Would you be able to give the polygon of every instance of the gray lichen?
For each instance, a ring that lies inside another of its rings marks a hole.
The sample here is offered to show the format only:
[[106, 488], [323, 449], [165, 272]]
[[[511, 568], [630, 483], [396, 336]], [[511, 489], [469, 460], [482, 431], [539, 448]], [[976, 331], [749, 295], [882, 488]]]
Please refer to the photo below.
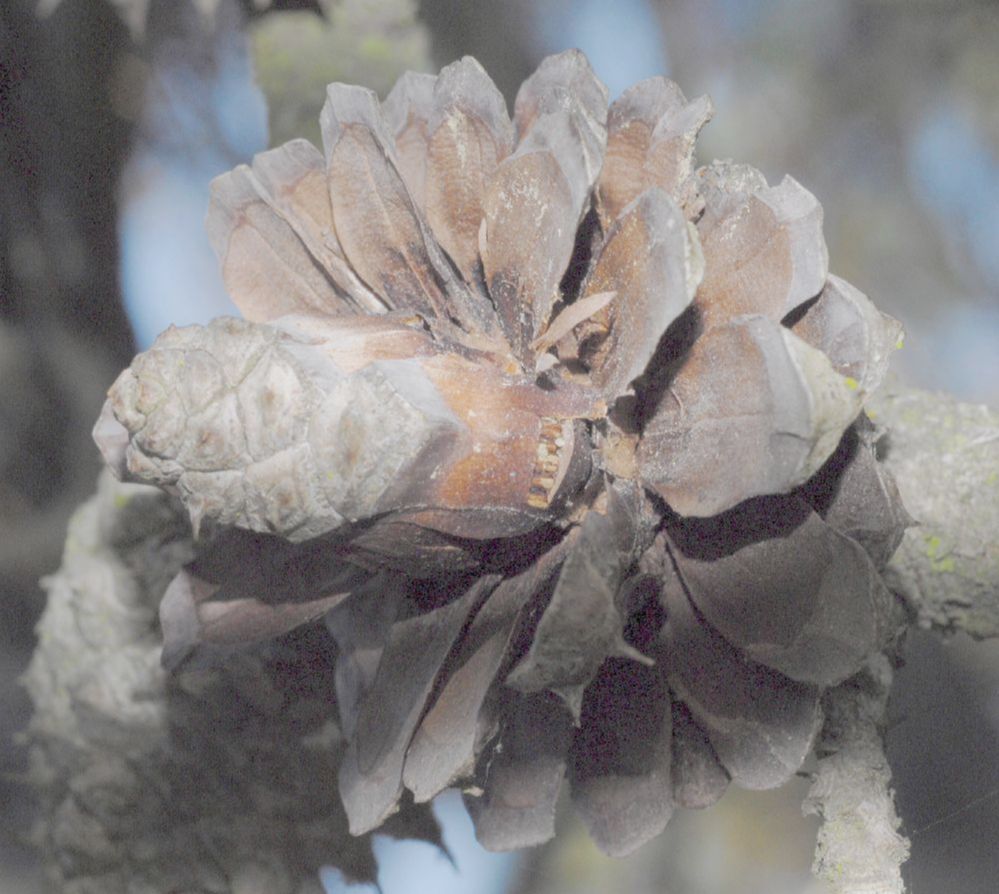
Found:
[[[267, 651], [243, 653], [222, 669], [203, 670], [168, 684], [159, 665], [160, 640], [154, 611], [168, 580], [194, 552], [182, 507], [154, 488], [118, 483], [105, 473], [96, 494], [73, 518], [60, 571], [46, 580], [50, 603], [39, 627], [39, 646], [25, 680], [37, 708], [29, 735], [41, 810], [36, 836], [60, 891], [161, 891], [174, 881], [209, 891], [292, 891], [312, 878], [300, 861], [302, 851], [331, 842], [336, 855], [312, 853], [363, 876], [374, 871], [367, 845], [348, 836], [335, 791], [315, 781], [335, 779], [340, 736], [329, 720], [329, 693], [281, 694]], [[946, 631], [962, 629], [983, 637], [996, 631], [995, 501], [988, 498], [997, 473], [997, 415], [987, 408], [963, 405], [946, 396], [907, 391], [879, 399], [874, 420], [891, 431], [885, 458], [917, 523], [889, 567], [893, 583], [921, 623]], [[886, 658], [877, 657], [859, 674], [827, 693], [817, 776], [806, 806], [823, 817], [815, 868], [838, 892], [902, 892], [900, 868], [908, 853], [894, 809], [881, 735], [890, 672]], [[282, 823], [263, 824], [246, 812], [247, 796], [252, 790], [254, 813], [286, 810]], [[249, 716], [256, 719], [252, 741], [243, 736]], [[265, 779], [246, 773], [249, 766], [264, 767]], [[279, 772], [284, 794], [278, 799], [273, 781]], [[199, 730], [195, 739], [177, 732]]]
[[885, 575], [891, 586], [906, 598], [919, 625], [946, 633], [961, 631], [980, 639], [999, 636], [999, 412], [986, 406], [962, 403], [946, 395], [910, 390], [878, 396], [872, 405], [874, 421], [888, 432], [885, 462], [896, 478], [903, 502], [915, 523], [907, 532]]
[[[24, 680], [36, 708], [28, 733], [32, 778], [40, 802], [34, 835], [54, 890], [71, 894], [157, 894], [168, 891], [245, 894], [314, 894], [321, 891], [315, 869], [325, 863], [339, 866], [348, 878], [372, 879], [376, 870], [369, 839], [351, 838], [335, 789], [343, 739], [330, 715], [333, 698], [332, 642], [321, 628], [309, 628], [260, 648], [224, 656], [226, 660], [167, 677], [161, 666], [157, 606], [169, 580], [194, 551], [181, 506], [154, 488], [119, 483], [104, 473], [96, 494], [72, 517], [61, 569], [45, 580], [49, 603], [38, 628], [39, 644]], [[402, 813], [388, 832], [438, 841], [435, 822], [425, 808]]]
[[[962, 403], [949, 396], [913, 390], [894, 390], [872, 400], [870, 417], [887, 433], [880, 446], [914, 525], [907, 530], [884, 575], [918, 625], [946, 634], [962, 631], [980, 639], [999, 634], [999, 413], [985, 406]], [[804, 809], [822, 817], [814, 869], [837, 894], [901, 894], [904, 890], [901, 868], [910, 853], [907, 840], [898, 833], [900, 821], [895, 810], [883, 740], [885, 716], [892, 674], [888, 658], [879, 654], [859, 674], [827, 693], [824, 702], [826, 722], [818, 743], [819, 769]]]
[[[638, 85], [608, 109], [607, 92], [578, 51], [548, 58], [521, 88], [511, 120], [488, 76], [473, 59], [398, 82], [404, 116], [363, 88], [331, 84], [321, 118], [325, 153], [297, 140], [217, 179], [208, 224], [229, 290], [247, 319], [165, 332], [115, 383], [95, 437], [118, 477], [159, 485], [163, 495], [104, 483], [74, 524], [27, 682], [38, 709], [30, 734], [45, 818], [37, 835], [64, 890], [308, 891], [323, 861], [366, 879], [374, 869], [365, 834], [379, 828], [435, 839], [428, 812], [407, 807], [452, 784], [464, 785], [480, 842], [499, 849], [548, 840], [563, 779], [601, 849], [622, 855], [660, 832], [691, 786], [682, 771], [712, 758], [707, 801], [730, 780], [747, 788], [774, 788], [796, 772], [818, 740], [820, 767], [807, 808], [824, 817], [816, 868], [844, 892], [900, 892], [904, 856], [880, 734], [890, 675], [885, 655], [908, 620], [880, 576], [910, 520], [876, 454], [877, 434], [859, 410], [881, 379], [901, 328], [829, 271], [818, 200], [789, 178], [773, 188], [724, 163], [693, 170], [692, 143], [711, 106], [686, 100], [663, 78]], [[891, 581], [923, 624], [990, 632], [975, 612], [952, 612], [994, 585], [993, 527], [965, 530], [967, 512], [993, 483], [995, 430], [964, 410], [899, 408], [902, 421], [886, 449], [920, 529], [922, 556], [897, 558]], [[942, 460], [939, 493], [921, 483], [928, 456]], [[984, 452], [984, 472], [969, 472], [962, 451]], [[672, 121], [666, 158], [654, 135]], [[453, 742], [428, 761], [427, 742]]]
[[830, 884], [832, 894], [901, 894], [905, 891], [900, 868], [909, 855], [909, 842], [898, 832], [901, 822], [894, 807], [890, 784], [891, 772], [884, 750], [883, 735], [885, 713], [892, 673], [888, 657], [878, 654], [859, 674], [827, 693], [823, 701], [825, 723], [816, 748], [819, 766], [803, 808], [805, 815], [816, 814], [821, 818], [813, 871]]

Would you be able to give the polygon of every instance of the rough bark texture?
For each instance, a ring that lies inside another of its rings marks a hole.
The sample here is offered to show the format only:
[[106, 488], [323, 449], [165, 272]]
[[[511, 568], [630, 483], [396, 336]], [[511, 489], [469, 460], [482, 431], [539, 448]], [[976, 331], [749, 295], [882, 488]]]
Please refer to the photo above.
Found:
[[[61, 570], [46, 580], [50, 602], [39, 627], [39, 645], [25, 681], [37, 709], [28, 734], [41, 809], [36, 836], [57, 889], [66, 892], [187, 891], [290, 892], [316, 890], [314, 867], [331, 862], [357, 878], [371, 877], [374, 867], [367, 839], [350, 838], [334, 784], [343, 741], [333, 722], [332, 665], [315, 628], [307, 628], [266, 646], [227, 655], [224, 662], [167, 679], [160, 669], [156, 605], [172, 574], [192, 553], [189, 531], [179, 507], [155, 489], [117, 483], [105, 472], [96, 495], [77, 512], [70, 527]], [[887, 459], [917, 522], [892, 565], [898, 586], [920, 623], [987, 637], [998, 627], [995, 499], [999, 421], [992, 410], [958, 403], [948, 397], [910, 391], [880, 399], [876, 421], [892, 429]], [[859, 674], [827, 693], [818, 773], [805, 808], [823, 817], [815, 869], [839, 892], [899, 892], [907, 844], [899, 834], [880, 732], [891, 674], [887, 657], [878, 657]], [[427, 814], [403, 810], [393, 831], [433, 839], [437, 832]]]
[[[889, 433], [882, 443], [886, 464], [895, 476], [903, 502], [914, 519], [886, 572], [886, 581], [904, 600], [916, 623], [944, 634], [963, 631], [979, 639], [999, 635], [999, 437], [999, 413], [987, 406], [962, 403], [949, 396], [914, 390], [889, 391], [873, 400], [868, 414]], [[803, 810], [822, 819], [813, 870], [838, 894], [898, 894], [905, 890], [900, 869], [909, 854], [908, 841], [898, 833], [900, 822], [894, 807], [883, 734], [892, 671], [887, 657], [882, 655], [844, 684], [828, 692], [824, 700], [825, 724], [817, 746], [819, 769]]]
[[823, 701], [825, 723], [816, 750], [819, 757], [817, 773], [802, 809], [806, 815], [818, 814], [822, 821], [818, 836], [813, 871], [827, 882], [833, 894], [901, 894], [905, 891], [900, 868], [909, 855], [909, 843], [898, 831], [900, 824], [889, 785], [891, 773], [884, 750], [883, 729], [892, 672], [888, 657], [878, 654], [859, 674], [827, 693]]
[[920, 626], [946, 633], [961, 631], [982, 640], [999, 634], [999, 412], [987, 406], [962, 403], [946, 395], [910, 390], [878, 397], [872, 404], [872, 419], [888, 431], [886, 461], [897, 480], [903, 502], [915, 523], [907, 532], [885, 575], [890, 585], [907, 599]]
[[[168, 581], [193, 554], [189, 528], [180, 507], [155, 488], [120, 484], [104, 472], [95, 495], [72, 517], [61, 569], [44, 581], [49, 603], [38, 629], [38, 647], [24, 680], [37, 708], [27, 734], [31, 752], [31, 775], [39, 794], [40, 817], [34, 834], [54, 890], [71, 894], [159, 894], [170, 891], [252, 894], [310, 894], [321, 891], [316, 872], [322, 863], [339, 866], [347, 878], [371, 880], [376, 869], [368, 838], [351, 838], [335, 786], [343, 739], [333, 719], [333, 666], [329, 639], [319, 627], [305, 628], [263, 647], [219, 656], [225, 660], [168, 677], [161, 668], [157, 605]], [[390, 823], [388, 833], [439, 841], [435, 822], [425, 807], [405, 810]]]

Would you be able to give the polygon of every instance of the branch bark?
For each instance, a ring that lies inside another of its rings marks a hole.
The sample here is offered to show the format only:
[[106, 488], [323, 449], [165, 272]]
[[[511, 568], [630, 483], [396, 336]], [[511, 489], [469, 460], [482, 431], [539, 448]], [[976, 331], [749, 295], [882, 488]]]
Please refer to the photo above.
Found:
[[[40, 818], [34, 834], [54, 890], [71, 894], [155, 894], [172, 891], [248, 894], [319, 894], [318, 866], [334, 863], [349, 880], [373, 880], [376, 868], [368, 838], [351, 838], [335, 785], [343, 742], [333, 718], [333, 665], [327, 639], [310, 627], [260, 648], [226, 655], [223, 662], [167, 676], [161, 668], [157, 604], [171, 577], [194, 555], [186, 514], [160, 490], [119, 483], [104, 471], [96, 494], [75, 513], [70, 525], [61, 569], [43, 581], [49, 601], [38, 628], [38, 646], [23, 680], [36, 706], [27, 735], [31, 751], [31, 774], [39, 795]], [[383, 832], [440, 842], [436, 822], [426, 808], [403, 810]]]
[[892, 671], [888, 656], [878, 655], [857, 675], [827, 693], [823, 701], [825, 723], [817, 746], [818, 770], [802, 809], [806, 815], [818, 814], [822, 821], [818, 836], [813, 872], [827, 881], [833, 894], [901, 894], [904, 890], [901, 868], [909, 854], [909, 843], [898, 831], [900, 824], [889, 785], [891, 773], [885, 753], [883, 735]]
[[[28, 735], [41, 812], [35, 835], [56, 888], [69, 894], [186, 891], [286, 894], [318, 891], [315, 869], [324, 862], [338, 866], [351, 878], [372, 879], [375, 869], [368, 839], [350, 837], [334, 783], [343, 743], [334, 721], [332, 657], [314, 631], [302, 630], [268, 645], [227, 655], [223, 663], [167, 677], [160, 668], [157, 604], [169, 580], [194, 553], [184, 510], [156, 489], [118, 483], [104, 472], [95, 495], [77, 511], [70, 525], [61, 569], [44, 581], [49, 603], [38, 629], [39, 643], [24, 680], [36, 707]], [[906, 390], [875, 402], [876, 421], [889, 429], [887, 460], [918, 526], [910, 530], [890, 569], [893, 583], [917, 623], [945, 632], [962, 629], [976, 636], [994, 635], [999, 626], [999, 561], [995, 533], [998, 528], [999, 414], [942, 396]], [[815, 868], [841, 894], [894, 894], [903, 890], [900, 868], [908, 853], [893, 803], [881, 734], [891, 674], [889, 657], [879, 655], [865, 670], [826, 695], [826, 722], [817, 747], [820, 766], [805, 807], [823, 817]], [[410, 808], [395, 817], [389, 833], [440, 840], [430, 812]]]
[[[885, 462], [896, 478], [901, 497], [914, 522], [907, 532], [884, 577], [903, 601], [915, 623], [945, 635], [961, 630], [979, 639], [999, 635], [999, 435], [999, 413], [985, 406], [962, 403], [947, 395], [909, 390], [881, 394], [869, 404], [869, 416], [888, 433], [882, 444]], [[820, 766], [804, 807], [806, 814], [817, 813], [822, 819], [813, 871], [828, 882], [835, 894], [900, 894], [905, 891], [900, 868], [909, 855], [908, 841], [898, 833], [900, 822], [894, 807], [883, 735], [892, 672], [888, 657], [881, 655], [862, 672], [827, 694], [824, 702], [826, 721], [816, 747]]]
[[882, 395], [871, 402], [873, 420], [888, 431], [886, 463], [896, 478], [904, 505], [914, 519], [886, 574], [886, 581], [907, 600], [919, 625], [945, 634], [962, 631], [978, 639], [999, 636], [999, 412], [986, 406], [962, 403], [947, 395], [912, 390]]

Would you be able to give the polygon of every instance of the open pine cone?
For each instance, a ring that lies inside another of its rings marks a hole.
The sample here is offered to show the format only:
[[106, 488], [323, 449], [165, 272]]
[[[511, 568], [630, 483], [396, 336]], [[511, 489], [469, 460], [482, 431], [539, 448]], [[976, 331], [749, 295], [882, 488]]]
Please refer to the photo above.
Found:
[[366, 88], [331, 84], [321, 118], [325, 155], [299, 139], [216, 179], [207, 224], [229, 291], [245, 317], [167, 331], [116, 382], [94, 433], [119, 477], [160, 485], [180, 496], [201, 536], [201, 556], [170, 585], [161, 612], [168, 667], [323, 618], [338, 646], [337, 707], [348, 745], [339, 785], [354, 834], [378, 828], [408, 789], [418, 802], [461, 784], [484, 846], [519, 848], [549, 839], [562, 778], [595, 839], [606, 852], [622, 855], [662, 831], [675, 807], [709, 805], [731, 780], [750, 789], [778, 786], [801, 766], [819, 729], [822, 690], [851, 676], [884, 643], [893, 599], [879, 576], [907, 523], [893, 484], [877, 462], [862, 402], [882, 378], [901, 327], [828, 269], [820, 205], [791, 177], [772, 187], [751, 167], [719, 162], [694, 170], [694, 141], [712, 111], [707, 97], [688, 102], [672, 82], [658, 77], [635, 85], [613, 104], [583, 55], [572, 50], [546, 59], [519, 91], [512, 122], [502, 97], [476, 60], [466, 58], [433, 75], [405, 74], [383, 104]]

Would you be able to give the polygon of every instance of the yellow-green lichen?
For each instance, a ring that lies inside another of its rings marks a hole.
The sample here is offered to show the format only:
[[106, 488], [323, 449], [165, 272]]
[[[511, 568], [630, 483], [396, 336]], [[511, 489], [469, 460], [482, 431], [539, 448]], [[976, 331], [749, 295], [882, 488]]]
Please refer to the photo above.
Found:
[[926, 555], [930, 562], [931, 569], [936, 572], [947, 573], [952, 573], [955, 569], [955, 563], [953, 558], [949, 553], [950, 549], [942, 549], [942, 542], [940, 537], [936, 535], [924, 535], [924, 539], [926, 544]]
[[954, 572], [955, 568], [954, 558], [948, 556], [948, 557], [941, 559], [932, 561], [931, 564], [932, 569], [937, 572], [948, 573]]

